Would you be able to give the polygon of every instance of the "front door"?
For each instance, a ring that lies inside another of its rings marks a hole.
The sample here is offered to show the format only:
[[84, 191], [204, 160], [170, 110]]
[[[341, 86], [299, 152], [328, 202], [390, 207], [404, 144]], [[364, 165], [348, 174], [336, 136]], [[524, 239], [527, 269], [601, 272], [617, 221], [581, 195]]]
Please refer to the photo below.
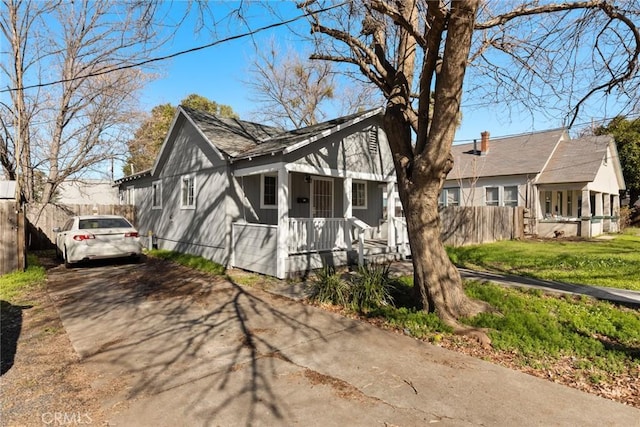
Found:
[[333, 218], [334, 202], [333, 197], [333, 180], [325, 178], [316, 178], [315, 176], [312, 182], [311, 201], [311, 214], [312, 218]]

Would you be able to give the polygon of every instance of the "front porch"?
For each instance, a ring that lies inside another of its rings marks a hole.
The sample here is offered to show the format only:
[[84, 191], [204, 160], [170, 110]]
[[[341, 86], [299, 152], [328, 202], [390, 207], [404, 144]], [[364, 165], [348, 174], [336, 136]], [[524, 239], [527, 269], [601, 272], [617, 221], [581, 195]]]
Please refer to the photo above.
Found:
[[545, 186], [540, 188], [538, 201], [536, 234], [541, 237], [555, 237], [560, 233], [566, 237], [593, 237], [606, 233], [619, 232], [620, 199], [618, 195], [592, 190], [587, 186], [576, 188], [562, 188], [558, 186]]
[[[353, 218], [289, 218], [286, 233], [281, 233], [277, 226], [273, 225], [238, 222], [232, 224], [232, 253], [231, 266], [277, 277], [281, 279], [326, 266], [340, 266], [403, 259], [408, 253], [408, 243], [402, 221], [393, 221], [396, 225], [390, 228], [381, 226], [384, 231], [373, 231], [363, 221]], [[283, 234], [287, 234], [286, 251], [279, 250], [278, 243]], [[279, 264], [284, 270], [278, 270]]]

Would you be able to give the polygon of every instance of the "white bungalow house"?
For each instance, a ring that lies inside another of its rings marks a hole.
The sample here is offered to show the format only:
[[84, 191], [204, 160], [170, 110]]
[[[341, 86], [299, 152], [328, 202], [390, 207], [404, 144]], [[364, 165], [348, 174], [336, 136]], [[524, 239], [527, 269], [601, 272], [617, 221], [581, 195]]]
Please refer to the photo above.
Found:
[[[286, 131], [240, 120], [221, 118], [180, 106], [152, 169], [117, 180], [123, 202], [137, 207], [137, 226], [142, 234], [152, 233], [157, 247], [204, 256], [217, 262], [283, 278], [293, 273], [319, 267], [324, 263], [345, 263], [347, 256], [364, 256], [363, 237], [387, 238], [386, 209], [395, 210], [395, 175], [390, 150], [381, 125], [381, 108], [329, 121], [302, 129]], [[379, 250], [386, 251], [389, 245], [384, 244]], [[359, 243], [358, 253], [353, 243]]]
[[611, 136], [591, 136], [571, 140], [565, 129], [547, 131], [490, 140], [489, 132], [483, 132], [480, 142], [453, 146], [454, 166], [447, 177], [441, 196], [441, 204], [445, 206], [524, 206], [528, 233], [544, 237], [552, 237], [559, 233], [568, 236], [592, 237], [607, 232], [619, 231], [620, 191], [626, 189], [615, 143]]

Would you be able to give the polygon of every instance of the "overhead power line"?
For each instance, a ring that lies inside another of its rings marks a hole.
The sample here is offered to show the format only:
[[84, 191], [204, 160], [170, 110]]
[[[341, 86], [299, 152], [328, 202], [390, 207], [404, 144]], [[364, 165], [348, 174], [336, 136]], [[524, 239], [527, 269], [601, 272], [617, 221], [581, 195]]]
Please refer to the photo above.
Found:
[[348, 4], [350, 2], [346, 1], [335, 5], [313, 11], [307, 12], [290, 19], [274, 23], [243, 33], [234, 35], [221, 39], [215, 41], [211, 43], [176, 52], [171, 54], [152, 58], [142, 61], [92, 73], [85, 75], [66, 79], [62, 79], [51, 82], [30, 85], [19, 88], [11, 88], [1, 89], [0, 93], [10, 92], [27, 89], [40, 88], [73, 81], [83, 78], [98, 76], [118, 71], [139, 67], [151, 63], [168, 60], [179, 56], [213, 47], [220, 44], [254, 35], [267, 30], [290, 24], [301, 19], [311, 15], [328, 11]]

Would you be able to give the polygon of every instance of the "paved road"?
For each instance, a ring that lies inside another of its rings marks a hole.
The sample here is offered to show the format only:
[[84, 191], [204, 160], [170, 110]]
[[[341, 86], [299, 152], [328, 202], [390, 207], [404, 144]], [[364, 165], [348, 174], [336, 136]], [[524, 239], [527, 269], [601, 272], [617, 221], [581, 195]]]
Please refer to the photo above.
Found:
[[85, 367], [95, 375], [94, 389], [113, 390], [112, 398], [102, 403], [110, 415], [109, 426], [240, 426], [244, 425], [267, 426], [317, 425], [328, 426], [420, 426], [430, 424], [451, 426], [578, 425], [583, 426], [640, 425], [640, 410], [475, 359], [294, 301], [225, 281], [212, 279], [177, 266], [163, 271], [149, 263], [137, 265], [107, 265], [69, 270], [56, 268], [49, 271], [48, 289], [59, 310], [63, 324]]

